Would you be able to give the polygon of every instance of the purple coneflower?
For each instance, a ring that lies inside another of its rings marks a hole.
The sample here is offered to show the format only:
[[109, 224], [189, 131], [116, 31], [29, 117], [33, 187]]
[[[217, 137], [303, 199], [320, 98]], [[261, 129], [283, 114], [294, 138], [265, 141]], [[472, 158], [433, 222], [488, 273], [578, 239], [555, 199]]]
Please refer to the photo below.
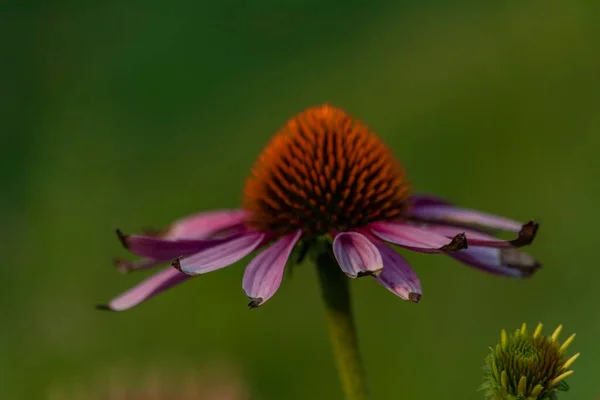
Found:
[[[407, 261], [388, 244], [423, 253], [446, 254], [465, 264], [493, 274], [519, 278], [531, 276], [541, 265], [518, 248], [532, 243], [539, 225], [534, 222], [522, 223], [473, 210], [460, 208], [433, 196], [412, 195], [403, 168], [383, 142], [366, 126], [340, 109], [327, 105], [308, 109], [291, 119], [274, 137], [259, 157], [245, 186], [242, 210], [220, 210], [201, 213], [176, 221], [164, 231], [152, 234], [128, 235], [117, 232], [122, 243], [130, 252], [143, 258], [134, 262], [118, 261], [118, 266], [125, 271], [140, 270], [167, 264], [171, 265], [100, 308], [118, 311], [126, 310], [187, 279], [231, 265], [255, 251], [260, 251], [245, 269], [243, 288], [250, 300], [250, 307], [258, 307], [272, 297], [280, 286], [287, 261], [297, 243], [328, 235], [333, 240], [332, 250], [339, 266], [348, 277], [372, 276], [377, 282], [403, 299], [418, 302], [422, 293], [419, 279]], [[513, 240], [500, 240], [494, 235], [502, 230], [515, 233]]]

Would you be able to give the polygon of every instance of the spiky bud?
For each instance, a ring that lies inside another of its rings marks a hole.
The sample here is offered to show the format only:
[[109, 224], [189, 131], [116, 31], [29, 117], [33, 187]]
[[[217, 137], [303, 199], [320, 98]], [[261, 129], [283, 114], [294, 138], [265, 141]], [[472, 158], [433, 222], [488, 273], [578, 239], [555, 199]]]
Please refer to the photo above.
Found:
[[579, 356], [579, 352], [570, 358], [566, 358], [566, 349], [574, 339], [575, 335], [570, 336], [563, 344], [559, 342], [558, 337], [562, 329], [562, 324], [549, 336], [542, 335], [542, 324], [539, 324], [533, 333], [528, 332], [525, 324], [512, 335], [507, 335], [506, 331], [502, 329], [500, 341], [495, 348], [490, 348], [490, 353], [486, 359], [484, 382], [481, 387], [489, 400], [533, 400], [556, 399], [558, 391], [565, 391], [569, 388], [565, 379], [574, 373], [568, 369]]

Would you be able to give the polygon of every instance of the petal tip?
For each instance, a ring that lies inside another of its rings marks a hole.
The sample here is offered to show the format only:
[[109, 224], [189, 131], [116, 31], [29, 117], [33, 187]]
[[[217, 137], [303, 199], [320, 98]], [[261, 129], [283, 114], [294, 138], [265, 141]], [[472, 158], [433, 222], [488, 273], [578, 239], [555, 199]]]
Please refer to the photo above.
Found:
[[522, 268], [520, 269], [523, 274], [524, 279], [525, 278], [528, 278], [534, 275], [538, 270], [542, 268], [542, 264], [538, 262], [535, 262], [535, 264], [528, 268]]
[[123, 247], [127, 249], [129, 248], [128, 241], [128, 236], [124, 234], [123, 234], [121, 230], [117, 228], [115, 231], [117, 235], [119, 240], [123, 246]]
[[359, 278], [363, 277], [370, 276], [377, 278], [380, 277], [383, 271], [383, 267], [379, 269], [375, 270], [369, 270], [359, 271], [356, 276], [347, 275], [353, 278]]
[[507, 248], [500, 251], [500, 262], [511, 268], [518, 270], [521, 274], [521, 278], [529, 278], [541, 268], [542, 264], [526, 253], [520, 251], [515, 248]]
[[536, 220], [532, 220], [525, 224], [524, 224], [519, 232], [517, 239], [511, 241], [511, 244], [516, 247], [521, 247], [526, 246], [531, 244], [535, 238], [536, 235], [539, 228], [539, 224]]
[[418, 293], [412, 292], [408, 294], [408, 300], [414, 303], [419, 303], [422, 297], [422, 295]]
[[359, 277], [360, 275], [361, 277], [360, 272], [358, 274], [350, 273], [352, 272], [343, 271], [346, 276], [351, 279], [355, 279]]
[[441, 247], [440, 250], [444, 252], [455, 252], [463, 249], [467, 249], [468, 248], [468, 244], [467, 239], [465, 233], [461, 233], [456, 235], [452, 238], [451, 242]]
[[176, 258], [171, 264], [171, 266], [180, 272], [184, 273], [186, 272], [182, 270], [180, 258]]
[[252, 300], [248, 303], [248, 307], [251, 309], [257, 308], [263, 304], [263, 298], [259, 297], [253, 298], [251, 296], [250, 300]]

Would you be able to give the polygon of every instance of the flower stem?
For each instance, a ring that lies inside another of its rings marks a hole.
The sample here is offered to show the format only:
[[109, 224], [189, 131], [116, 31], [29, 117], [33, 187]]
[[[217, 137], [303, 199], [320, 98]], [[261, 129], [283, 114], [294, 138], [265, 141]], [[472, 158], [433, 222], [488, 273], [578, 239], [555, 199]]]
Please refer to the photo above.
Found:
[[330, 253], [326, 252], [317, 256], [317, 268], [323, 295], [327, 323], [333, 347], [333, 351], [346, 400], [366, 400], [368, 396], [364, 370], [359, 353], [357, 336], [351, 306], [348, 279], [340, 269]]

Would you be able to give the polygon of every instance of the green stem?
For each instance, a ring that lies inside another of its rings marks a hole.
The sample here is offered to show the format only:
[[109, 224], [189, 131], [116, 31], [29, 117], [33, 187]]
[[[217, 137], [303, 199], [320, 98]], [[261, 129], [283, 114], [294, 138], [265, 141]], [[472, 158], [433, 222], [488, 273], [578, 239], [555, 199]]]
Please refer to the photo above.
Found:
[[326, 314], [326, 318], [338, 371], [341, 381], [346, 400], [366, 400], [368, 396], [364, 370], [359, 353], [357, 335], [352, 312], [348, 278], [342, 272], [330, 253], [321, 253], [317, 259], [317, 268], [320, 279]]

